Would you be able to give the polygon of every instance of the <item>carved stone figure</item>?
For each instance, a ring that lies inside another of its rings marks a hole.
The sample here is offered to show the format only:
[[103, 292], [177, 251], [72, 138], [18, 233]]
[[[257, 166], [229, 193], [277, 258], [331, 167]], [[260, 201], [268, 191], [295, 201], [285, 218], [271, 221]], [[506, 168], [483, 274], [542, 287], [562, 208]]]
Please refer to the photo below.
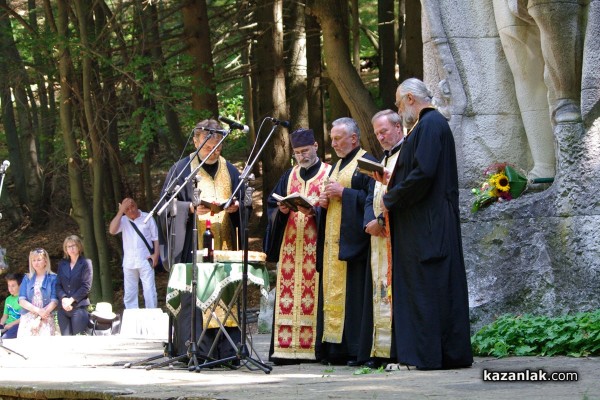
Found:
[[585, 7], [589, 0], [563, 0], [559, 2], [555, 0], [493, 0], [495, 18], [503, 48], [514, 78], [517, 99], [534, 163], [533, 168], [529, 173], [529, 178], [551, 177], [555, 175], [555, 159], [553, 125], [581, 121], [580, 104], [582, 63], [583, 57]]

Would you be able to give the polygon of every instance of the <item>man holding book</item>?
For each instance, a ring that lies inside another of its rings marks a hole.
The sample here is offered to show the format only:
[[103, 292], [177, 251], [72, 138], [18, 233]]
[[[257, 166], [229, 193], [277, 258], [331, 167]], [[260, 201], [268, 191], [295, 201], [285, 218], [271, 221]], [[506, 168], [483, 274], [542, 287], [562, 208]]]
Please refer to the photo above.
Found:
[[[391, 246], [389, 235], [389, 222], [386, 217], [381, 206], [381, 200], [388, 187], [377, 181], [366, 199], [364, 218], [365, 231], [371, 236], [370, 240], [371, 248], [370, 255], [371, 281], [367, 279], [366, 286], [365, 311], [363, 320], [365, 335], [372, 339], [372, 346], [362, 350], [368, 350], [363, 354], [359, 355], [359, 360], [366, 360], [365, 365], [374, 368], [378, 367], [391, 361], [395, 353], [392, 347], [392, 291]], [[384, 168], [391, 171], [394, 167], [402, 144], [403, 136], [402, 118], [395, 111], [388, 109], [376, 113], [371, 120], [375, 134], [384, 151], [384, 157], [381, 164]]]
[[323, 356], [326, 361], [335, 364], [359, 365], [358, 355], [362, 353], [360, 348], [370, 345], [370, 341], [361, 340], [362, 323], [368, 260], [369, 236], [365, 231], [363, 222], [366, 197], [374, 183], [371, 177], [357, 172], [358, 159], [362, 157], [373, 161], [377, 161], [360, 147], [360, 132], [357, 124], [352, 118], [340, 118], [333, 122], [330, 134], [332, 147], [340, 159], [335, 164], [319, 201], [322, 208], [320, 226], [324, 232], [323, 249], [317, 253], [323, 257], [322, 268]]
[[[190, 263], [194, 261], [195, 250], [202, 246], [202, 237], [206, 229], [207, 220], [211, 223], [211, 230], [214, 236], [214, 250], [237, 250], [236, 229], [239, 225], [239, 201], [233, 202], [227, 209], [223, 209], [223, 205], [229, 198], [238, 185], [240, 175], [237, 169], [221, 155], [222, 145], [219, 145], [223, 129], [219, 122], [213, 119], [207, 119], [198, 123], [193, 130], [193, 140], [195, 148], [202, 146], [198, 152], [194, 152], [175, 163], [168, 172], [161, 194], [170, 188], [183, 185], [186, 178], [204, 161], [203, 165], [178, 194], [176, 203], [177, 213], [171, 224], [170, 229], [175, 231], [175, 241], [172, 245], [173, 263], [185, 262]], [[186, 351], [185, 342], [189, 339], [191, 311], [188, 300], [182, 297], [182, 307], [177, 320], [177, 334], [180, 339], [177, 343], [179, 354]], [[209, 326], [210, 330], [199, 347], [201, 352], [206, 353], [218, 328], [217, 321], [213, 318]], [[236, 353], [221, 334], [221, 346], [216, 353], [215, 358], [224, 358]], [[231, 317], [224, 324], [235, 340], [240, 337], [237, 325]], [[197, 247], [193, 249], [194, 237], [194, 223], [197, 227]], [[159, 237], [161, 246], [165, 246], [167, 238], [162, 235]], [[162, 219], [167, 215], [166, 211], [160, 218], [161, 226], [166, 227], [166, 222]], [[202, 329], [199, 325], [196, 330], [198, 337]], [[199, 199], [194, 199], [194, 193], [198, 193]], [[195, 320], [199, 322], [203, 319], [199, 317]]]
[[268, 225], [263, 245], [268, 261], [279, 261], [271, 345], [269, 359], [277, 364], [287, 364], [318, 359], [319, 347], [317, 340], [317, 322], [319, 283], [319, 275], [317, 271], [317, 241], [319, 240], [316, 214], [319, 198], [331, 166], [321, 161], [317, 155], [318, 146], [312, 130], [299, 128], [290, 135], [293, 152], [297, 165], [285, 172], [270, 195], [267, 203]]

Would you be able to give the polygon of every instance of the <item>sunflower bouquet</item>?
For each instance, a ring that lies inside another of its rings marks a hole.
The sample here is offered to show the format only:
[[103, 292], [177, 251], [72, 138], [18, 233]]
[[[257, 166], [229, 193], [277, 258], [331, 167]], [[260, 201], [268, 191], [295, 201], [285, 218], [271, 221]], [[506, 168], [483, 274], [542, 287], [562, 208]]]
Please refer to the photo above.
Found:
[[518, 197], [523, 193], [527, 184], [527, 179], [512, 166], [506, 163], [494, 163], [486, 168], [484, 171], [485, 180], [479, 188], [473, 188], [472, 191], [475, 197], [471, 210], [473, 213], [495, 202], [499, 202], [508, 201]]

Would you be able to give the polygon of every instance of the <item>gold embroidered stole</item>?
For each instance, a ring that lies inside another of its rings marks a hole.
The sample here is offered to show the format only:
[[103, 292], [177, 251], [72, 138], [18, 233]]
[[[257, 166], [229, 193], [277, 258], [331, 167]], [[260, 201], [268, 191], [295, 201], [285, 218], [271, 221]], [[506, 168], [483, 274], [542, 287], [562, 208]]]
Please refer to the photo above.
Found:
[[[197, 174], [198, 181], [195, 186], [201, 190], [201, 198], [207, 201], [220, 203], [226, 201], [231, 195], [233, 189], [231, 186], [231, 178], [224, 158], [221, 155], [218, 160], [218, 168], [216, 173], [214, 179], [201, 167]], [[230, 222], [228, 213], [223, 211], [213, 215], [209, 213], [202, 215], [197, 215], [198, 250], [202, 248], [202, 236], [206, 229], [206, 221], [211, 220], [211, 228], [214, 238], [214, 250], [221, 250], [234, 249], [235, 237]], [[231, 316], [224, 321], [226, 307], [225, 303], [222, 299], [214, 310], [217, 316], [225, 326], [232, 327], [238, 326]], [[193, 171], [199, 164], [198, 157], [193, 158], [190, 166]], [[218, 322], [213, 318], [209, 323], [208, 328], [219, 328]], [[204, 312], [204, 327], [210, 312], [210, 308]], [[237, 316], [237, 308], [234, 307], [231, 314]]]
[[[279, 270], [277, 276], [275, 312], [275, 322], [273, 330], [274, 340], [274, 350], [273, 357], [280, 358], [314, 360], [316, 335], [319, 274], [316, 269], [317, 226], [315, 216], [309, 217], [302, 213], [290, 211], [281, 246], [279, 260]], [[323, 186], [331, 167], [323, 162], [316, 176], [305, 182], [300, 176], [300, 166], [294, 167], [288, 179], [287, 195], [298, 192], [309, 198], [312, 204], [316, 204]]]
[[[347, 262], [339, 260], [339, 247], [342, 211], [342, 203], [340, 198], [331, 198], [327, 210], [324, 251], [323, 270], [323, 300], [324, 323], [323, 342], [341, 343], [344, 327], [346, 292]], [[344, 168], [340, 170], [341, 160], [337, 162], [329, 180], [338, 182], [347, 188], [351, 188], [351, 180], [357, 166], [357, 159], [367, 152], [361, 149], [355, 156]]]
[[[373, 340], [371, 352], [371, 357], [390, 358], [390, 354], [392, 335], [392, 306], [390, 292], [391, 294], [391, 276], [388, 276], [388, 266], [390, 261], [388, 255], [389, 236], [385, 238], [376, 236], [371, 236], [371, 261], [373, 297]], [[383, 211], [381, 204], [381, 200], [387, 189], [386, 185], [376, 182], [374, 190], [373, 207], [375, 216], [380, 215]], [[385, 163], [386, 168], [393, 170], [399, 154], [399, 151], [388, 157]]]
[[[196, 186], [201, 190], [201, 198], [207, 201], [221, 203], [227, 200], [231, 195], [233, 189], [231, 186], [231, 178], [226, 165], [226, 161], [223, 157], [219, 157], [218, 161], [218, 168], [216, 173], [214, 179], [202, 168], [198, 171], [197, 177], [200, 179]], [[202, 236], [206, 228], [206, 221], [211, 220], [211, 230], [214, 236], [214, 250], [231, 250], [235, 249], [235, 238], [231, 226], [228, 213], [223, 211], [213, 215], [209, 214], [197, 215], [198, 247], [202, 248]], [[198, 166], [198, 158], [193, 158], [191, 165], [192, 170]]]

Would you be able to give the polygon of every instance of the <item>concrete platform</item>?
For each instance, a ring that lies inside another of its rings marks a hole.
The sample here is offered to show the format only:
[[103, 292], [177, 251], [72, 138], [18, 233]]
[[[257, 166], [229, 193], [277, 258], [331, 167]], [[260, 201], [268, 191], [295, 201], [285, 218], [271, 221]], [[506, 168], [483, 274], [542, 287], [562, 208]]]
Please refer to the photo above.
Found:
[[[124, 338], [117, 336], [86, 336], [16, 339], [4, 340], [3, 346], [26, 356], [26, 360], [0, 347], [0, 400], [20, 398], [37, 399], [248, 399], [256, 400], [275, 399], [427, 399], [435, 398], [466, 399], [600, 399], [600, 358], [538, 357], [517, 357], [503, 359], [477, 358], [474, 366], [468, 369], [440, 371], [397, 370], [393, 372], [374, 371], [368, 374], [354, 375], [358, 369], [344, 366], [325, 366], [317, 363], [286, 366], [275, 366], [270, 374], [257, 370], [252, 371], [244, 366], [237, 370], [219, 368], [190, 373], [186, 368], [176, 369], [163, 368], [149, 371], [142, 367], [123, 368], [124, 364], [163, 353], [162, 341]], [[554, 372], [578, 372], [578, 382], [484, 382], [484, 372], [523, 371], [527, 369], [536, 372], [542, 369], [549, 375]], [[269, 337], [265, 335], [254, 335], [254, 347], [262, 357], [266, 357]]]

